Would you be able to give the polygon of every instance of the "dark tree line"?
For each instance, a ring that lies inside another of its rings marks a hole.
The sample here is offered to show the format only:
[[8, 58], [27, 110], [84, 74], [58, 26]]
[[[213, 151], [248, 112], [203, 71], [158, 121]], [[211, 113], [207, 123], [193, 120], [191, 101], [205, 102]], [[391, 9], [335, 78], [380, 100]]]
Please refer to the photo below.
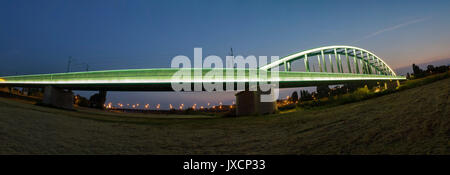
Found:
[[[432, 65], [428, 65], [426, 70], [424, 70], [420, 69], [420, 67], [414, 64], [412, 64], [413, 74], [414, 78], [421, 78], [430, 75], [439, 73], [443, 73], [449, 71], [449, 66], [444, 65], [436, 67]], [[409, 74], [408, 73], [407, 77], [410, 78]]]
[[366, 82], [362, 83], [349, 83], [331, 88], [330, 89], [328, 85], [321, 85], [317, 86], [317, 91], [315, 92], [310, 92], [306, 90], [300, 90], [298, 95], [297, 91], [294, 91], [291, 96], [290, 101], [293, 102], [298, 102], [296, 101], [302, 102], [309, 101], [322, 98], [327, 97], [335, 96], [352, 92], [366, 85], [370, 85], [370, 87], [372, 87], [376, 86], [376, 82], [375, 84], [370, 84]]

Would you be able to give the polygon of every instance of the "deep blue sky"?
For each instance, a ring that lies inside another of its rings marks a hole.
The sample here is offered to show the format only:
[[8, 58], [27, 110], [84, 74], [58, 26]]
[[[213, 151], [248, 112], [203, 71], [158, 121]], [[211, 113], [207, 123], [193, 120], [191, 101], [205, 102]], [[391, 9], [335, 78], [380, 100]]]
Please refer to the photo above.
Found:
[[[192, 57], [194, 47], [202, 47], [205, 55], [213, 54], [223, 56], [228, 55], [230, 47], [234, 48], [235, 54], [250, 55], [284, 56], [299, 51], [321, 46], [338, 44], [358, 46], [372, 51], [382, 58], [393, 68], [408, 66], [412, 63], [421, 63], [450, 57], [450, 1], [415, 1], [411, 0], [395, 1], [240, 1], [121, 1], [114, 0], [96, 1], [33, 0], [27, 1], [15, 0], [8, 1], [2, 0], [0, 4], [0, 76], [19, 74], [28, 74], [58, 72], [66, 72], [68, 56], [74, 57], [73, 71], [81, 71], [85, 70], [85, 63], [89, 64], [91, 70], [170, 67], [170, 60], [177, 55], [186, 55]], [[160, 98], [159, 94], [154, 93], [138, 94], [133, 97], [127, 96], [129, 103], [134, 100], [142, 102], [149, 98]], [[123, 100], [122, 95], [108, 95], [109, 99]]]

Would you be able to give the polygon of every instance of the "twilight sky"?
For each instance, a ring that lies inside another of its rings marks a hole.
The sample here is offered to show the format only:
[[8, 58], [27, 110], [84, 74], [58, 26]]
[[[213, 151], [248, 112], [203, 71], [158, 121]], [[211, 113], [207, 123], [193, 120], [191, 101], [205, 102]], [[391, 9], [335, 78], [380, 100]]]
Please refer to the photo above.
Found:
[[[161, 1], [128, 1], [108, 0], [102, 1], [80, 0], [74, 1], [62, 0], [29, 0], [5, 0], [0, 2], [0, 76], [43, 73], [66, 72], [68, 57], [73, 56], [72, 71], [84, 71], [87, 63], [90, 70], [170, 67], [170, 60], [177, 55], [185, 55], [193, 58], [193, 47], [202, 47], [204, 56], [212, 54], [222, 56], [228, 55], [231, 46], [236, 54], [249, 55], [284, 56], [299, 51], [327, 45], [352, 45], [370, 50], [382, 58], [394, 69], [407, 66], [413, 63], [421, 63], [450, 58], [450, 0], [436, 1], [432, 0], [422, 1], [407, 0], [401, 1], [367, 1], [219, 1]], [[108, 100], [113, 102], [134, 103], [167, 104], [182, 101], [188, 103], [205, 103], [212, 94], [140, 93], [122, 93], [114, 92], [108, 94]], [[234, 94], [216, 93], [216, 99], [231, 102]], [[157, 102], [151, 99], [164, 99]]]

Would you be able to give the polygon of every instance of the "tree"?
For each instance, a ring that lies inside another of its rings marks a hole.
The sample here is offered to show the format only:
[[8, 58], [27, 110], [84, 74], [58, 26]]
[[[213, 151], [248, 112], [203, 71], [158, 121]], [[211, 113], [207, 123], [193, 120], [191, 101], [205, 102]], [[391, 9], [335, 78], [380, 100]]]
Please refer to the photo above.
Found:
[[321, 86], [317, 86], [317, 94], [319, 98], [328, 97], [329, 95], [330, 89], [328, 85], [319, 85]]
[[432, 65], [428, 65], [427, 68], [427, 73], [431, 73], [435, 72], [435, 67]]
[[313, 98], [311, 94], [307, 91], [305, 90], [301, 90], [300, 93], [300, 101], [306, 101], [313, 100]]
[[102, 101], [99, 93], [95, 93], [97, 94], [92, 95], [89, 100], [89, 103], [90, 107], [95, 108], [102, 109], [103, 107], [103, 105], [101, 101]]
[[299, 99], [297, 91], [294, 91], [292, 94], [290, 99], [289, 99], [292, 103], [296, 103]]
[[78, 95], [74, 96], [74, 103], [79, 106], [85, 107], [89, 107], [90, 105], [90, 104], [89, 100], [84, 97], [80, 96], [81, 95]]
[[415, 78], [419, 78], [424, 76], [423, 70], [418, 67], [417, 65], [413, 64], [412, 65], [414, 76]]
[[449, 70], [449, 66], [441, 65], [443, 66], [435, 67], [434, 72], [435, 73], [443, 73]]

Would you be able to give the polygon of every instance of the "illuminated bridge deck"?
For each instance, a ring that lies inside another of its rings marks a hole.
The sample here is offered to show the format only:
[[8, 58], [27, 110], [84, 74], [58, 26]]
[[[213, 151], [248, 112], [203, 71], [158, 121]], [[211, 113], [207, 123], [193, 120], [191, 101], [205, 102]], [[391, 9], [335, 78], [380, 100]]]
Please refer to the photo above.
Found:
[[[137, 69], [117, 70], [101, 71], [79, 72], [65, 73], [43, 74], [14, 76], [0, 77], [0, 86], [29, 87], [40, 87], [51, 86], [74, 90], [97, 90], [120, 91], [172, 91], [171, 83], [182, 81], [178, 78], [173, 78], [175, 73], [180, 70], [191, 71], [191, 76], [187, 80], [183, 79], [183, 82], [196, 83], [213, 82], [222, 83], [231, 82], [236, 83], [243, 82], [247, 83], [252, 82], [262, 82], [273, 81], [278, 82], [280, 88], [302, 87], [326, 84], [330, 85], [335, 84], [342, 84], [352, 82], [398, 80], [405, 80], [405, 76], [368, 74], [340, 73], [316, 72], [272, 71], [266, 71], [258, 69], [214, 69], [220, 72], [223, 76], [222, 80], [215, 79], [207, 74], [213, 69], [202, 69], [202, 75], [195, 75], [194, 69], [186, 69], [171, 68], [167, 69]], [[260, 72], [267, 73], [268, 78], [256, 77], [250, 77], [248, 72], [257, 72], [258, 76]], [[234, 71], [234, 76], [227, 76], [227, 71]], [[238, 70], [245, 72], [245, 76], [239, 76]], [[278, 72], [278, 76], [274, 75]]]

